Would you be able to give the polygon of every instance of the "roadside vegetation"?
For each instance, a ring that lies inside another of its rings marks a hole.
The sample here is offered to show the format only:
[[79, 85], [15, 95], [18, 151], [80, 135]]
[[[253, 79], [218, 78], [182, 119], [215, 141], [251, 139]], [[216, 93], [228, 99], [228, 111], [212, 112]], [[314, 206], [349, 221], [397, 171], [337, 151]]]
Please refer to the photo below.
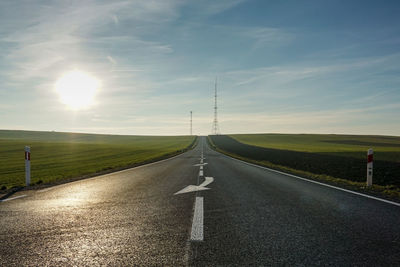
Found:
[[189, 149], [196, 141], [195, 136], [128, 136], [48, 132], [16, 131], [0, 130], [0, 189], [4, 190], [14, 187], [23, 186], [25, 182], [24, 155], [24, 147], [27, 145], [31, 147], [31, 184], [38, 184], [54, 182], [91, 176], [140, 165], [173, 156]]
[[[400, 137], [386, 136], [327, 135], [311, 135], [301, 134], [297, 135], [279, 134], [256, 134], [252, 135], [210, 136], [211, 145], [216, 149], [231, 156], [253, 163], [310, 178], [361, 191], [366, 191], [394, 198], [400, 199]], [[366, 154], [368, 148], [374, 148], [374, 185], [370, 188], [365, 187], [366, 175]]]

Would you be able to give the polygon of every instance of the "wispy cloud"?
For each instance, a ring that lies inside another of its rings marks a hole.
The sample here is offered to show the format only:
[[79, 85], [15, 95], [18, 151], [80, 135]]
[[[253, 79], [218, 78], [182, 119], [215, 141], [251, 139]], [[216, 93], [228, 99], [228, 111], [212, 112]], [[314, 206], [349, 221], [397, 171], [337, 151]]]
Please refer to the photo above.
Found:
[[250, 38], [254, 40], [253, 48], [255, 49], [267, 47], [273, 45], [281, 45], [279, 46], [285, 45], [290, 42], [295, 38], [295, 33], [289, 33], [288, 31], [276, 28], [271, 28], [253, 27], [246, 29], [242, 29], [242, 33], [244, 37]]
[[193, 5], [192, 6], [193, 9], [200, 10], [199, 14], [207, 16], [214, 15], [223, 12], [239, 5], [246, 2], [248, 0], [221, 0], [217, 1], [209, 0], [206, 0], [202, 1], [194, 1]]
[[[280, 112], [278, 111], [267, 114], [254, 113], [248, 114], [238, 114], [224, 115], [222, 125], [227, 129], [231, 129], [237, 124], [241, 125], [240, 129], [227, 130], [232, 133], [273, 132], [304, 133], [341, 133], [364, 134], [384, 134], [393, 135], [396, 131], [400, 131], [400, 125], [394, 126], [395, 122], [390, 122], [390, 118], [382, 119], [382, 114], [386, 114], [386, 116], [391, 116], [400, 108], [400, 104], [390, 104], [390, 105], [359, 108], [339, 109], [335, 109], [309, 112], [305, 111], [287, 112]], [[390, 123], [392, 128], [385, 129], [378, 127], [371, 127], [370, 120], [381, 120], [377, 125], [381, 124], [384, 125]]]
[[114, 15], [111, 15], [111, 17], [115, 25], [118, 26], [119, 25], [119, 21], [118, 16]]
[[116, 65], [117, 63], [117, 62], [113, 57], [109, 56], [107, 56], [107, 58], [110, 62], [112, 65]]
[[[0, 42], [7, 43], [8, 54], [4, 59], [15, 67], [13, 76], [18, 79], [47, 76], [55, 69], [59, 69], [59, 65], [69, 66], [90, 62], [97, 64], [102, 62], [95, 61], [97, 55], [104, 52], [88, 45], [93, 41], [97, 42], [101, 41], [109, 45], [124, 38], [134, 47], [145, 47], [153, 52], [158, 51], [165, 53], [171, 52], [171, 48], [167, 45], [143, 40], [134, 32], [120, 37], [107, 33], [107, 37], [95, 37], [112, 22], [104, 18], [112, 17], [115, 25], [122, 20], [130, 18], [133, 13], [136, 21], [145, 21], [150, 20], [154, 23], [165, 20], [170, 16], [175, 16], [174, 6], [178, 3], [174, 1], [164, 1], [160, 3], [153, 1], [120, 1], [109, 2], [76, 1], [66, 5], [63, 1], [51, 6], [35, 4], [32, 14], [24, 19], [26, 25], [16, 30], [11, 30], [1, 38]], [[7, 4], [3, 4], [7, 8]]]
[[[187, 129], [186, 117], [189, 110], [194, 110], [196, 125], [201, 133], [210, 133], [212, 119], [214, 76], [219, 78], [221, 132], [260, 131], [327, 131], [360, 129], [366, 125], [361, 114], [366, 113], [374, 118], [374, 125], [386, 125], [391, 133], [398, 131], [396, 111], [400, 110], [395, 104], [400, 101], [399, 88], [400, 55], [398, 50], [397, 25], [383, 34], [369, 37], [370, 31], [357, 32], [357, 38], [347, 35], [348, 29], [341, 31], [337, 38], [324, 39], [337, 33], [336, 29], [322, 28], [317, 21], [301, 18], [307, 22], [299, 27], [298, 12], [288, 8], [285, 21], [269, 11], [280, 4], [239, 0], [205, 1], [157, 0], [77, 1], [6, 1], [0, 1], [0, 110], [0, 123], [9, 127], [41, 128], [118, 133], [145, 133], [163, 129], [162, 133], [173, 132], [185, 134]], [[97, 104], [89, 110], [73, 115], [60, 105], [53, 84], [62, 74], [72, 69], [77, 69], [88, 72], [101, 80], [102, 86], [97, 95]], [[353, 38], [352, 42], [342, 39], [343, 35]], [[258, 4], [266, 6], [257, 10]], [[377, 109], [369, 109], [370, 105]]]
[[277, 83], [284, 84], [306, 79], [309, 78], [316, 78], [337, 73], [346, 73], [363, 70], [368, 71], [360, 73], [366, 77], [367, 77], [371, 74], [384, 69], [390, 68], [390, 63], [395, 61], [400, 58], [400, 54], [394, 54], [376, 57], [359, 58], [343, 60], [340, 62], [329, 63], [319, 62], [309, 62], [281, 65], [282, 66], [264, 67], [252, 69], [237, 70], [224, 72], [224, 77], [232, 80], [234, 86], [240, 87], [246, 85], [253, 85], [256, 83], [262, 83], [266, 84]]

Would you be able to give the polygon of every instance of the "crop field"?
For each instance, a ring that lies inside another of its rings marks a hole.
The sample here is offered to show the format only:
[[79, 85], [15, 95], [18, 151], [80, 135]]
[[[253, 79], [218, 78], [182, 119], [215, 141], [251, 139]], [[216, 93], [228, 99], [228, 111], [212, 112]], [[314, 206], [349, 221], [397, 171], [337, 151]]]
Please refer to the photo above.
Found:
[[400, 137], [386, 136], [347, 135], [308, 134], [241, 134], [237, 135], [229, 135], [238, 141], [245, 144], [262, 147], [303, 152], [320, 153], [348, 157], [353, 157], [363, 159], [365, 159], [368, 148], [374, 148], [374, 158], [377, 160], [400, 162]]
[[16, 186], [21, 186], [25, 184], [24, 171], [24, 147], [27, 145], [31, 147], [31, 166], [32, 184], [46, 183], [70, 178], [79, 177], [116, 169], [120, 169], [129, 166], [133, 166], [149, 162], [182, 152], [190, 147], [195, 140], [195, 136], [126, 136], [48, 132], [16, 131], [0, 130], [0, 188], [4, 189]]
[[275, 165], [288, 167], [292, 169], [299, 170], [318, 175], [325, 175], [337, 178], [358, 182], [364, 182], [366, 179], [366, 157], [367, 149], [371, 147], [374, 149], [374, 183], [380, 185], [389, 185], [400, 186], [400, 137], [374, 136], [327, 135], [300, 135], [258, 134], [252, 135], [211, 136], [212, 142], [221, 150], [246, 158], [257, 161], [268, 162]]

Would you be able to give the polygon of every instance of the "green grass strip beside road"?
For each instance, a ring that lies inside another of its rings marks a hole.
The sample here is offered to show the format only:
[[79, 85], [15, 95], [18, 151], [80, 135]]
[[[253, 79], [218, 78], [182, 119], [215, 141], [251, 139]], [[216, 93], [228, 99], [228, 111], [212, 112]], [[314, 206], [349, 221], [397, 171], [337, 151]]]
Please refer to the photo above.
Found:
[[258, 161], [225, 151], [217, 147], [210, 137], [208, 136], [207, 140], [210, 146], [215, 150], [219, 152], [229, 156], [240, 160], [276, 170], [291, 174], [310, 179], [326, 183], [332, 185], [355, 191], [372, 195], [400, 202], [400, 188], [392, 185], [383, 186], [381, 185], [372, 185], [371, 187], [367, 187], [365, 182], [359, 182], [351, 181], [346, 179], [334, 177], [328, 175], [324, 175], [316, 174], [300, 170], [298, 170], [266, 161]]
[[0, 189], [4, 190], [25, 185], [24, 148], [26, 144], [31, 147], [31, 185], [59, 182], [66, 180], [92, 176], [141, 165], [174, 156], [192, 148], [198, 139], [193, 136], [129, 136], [107, 135], [46, 132], [45, 132], [17, 131], [8, 131], [0, 130]]

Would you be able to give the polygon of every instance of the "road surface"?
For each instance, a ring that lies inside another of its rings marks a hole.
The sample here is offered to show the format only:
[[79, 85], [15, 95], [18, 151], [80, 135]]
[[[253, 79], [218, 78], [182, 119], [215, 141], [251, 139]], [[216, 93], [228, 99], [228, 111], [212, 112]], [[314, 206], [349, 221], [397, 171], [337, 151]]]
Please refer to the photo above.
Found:
[[198, 266], [233, 265], [243, 266], [259, 265], [295, 265], [306, 266], [327, 265], [378, 266], [400, 266], [400, 207], [387, 203], [312, 183], [237, 161], [212, 150], [206, 145], [205, 138], [201, 138], [198, 146], [193, 150], [168, 160], [124, 171], [53, 187], [40, 191], [23, 191], [0, 203], [0, 266], [68, 266], [99, 265], [118, 266], [141, 265]]

